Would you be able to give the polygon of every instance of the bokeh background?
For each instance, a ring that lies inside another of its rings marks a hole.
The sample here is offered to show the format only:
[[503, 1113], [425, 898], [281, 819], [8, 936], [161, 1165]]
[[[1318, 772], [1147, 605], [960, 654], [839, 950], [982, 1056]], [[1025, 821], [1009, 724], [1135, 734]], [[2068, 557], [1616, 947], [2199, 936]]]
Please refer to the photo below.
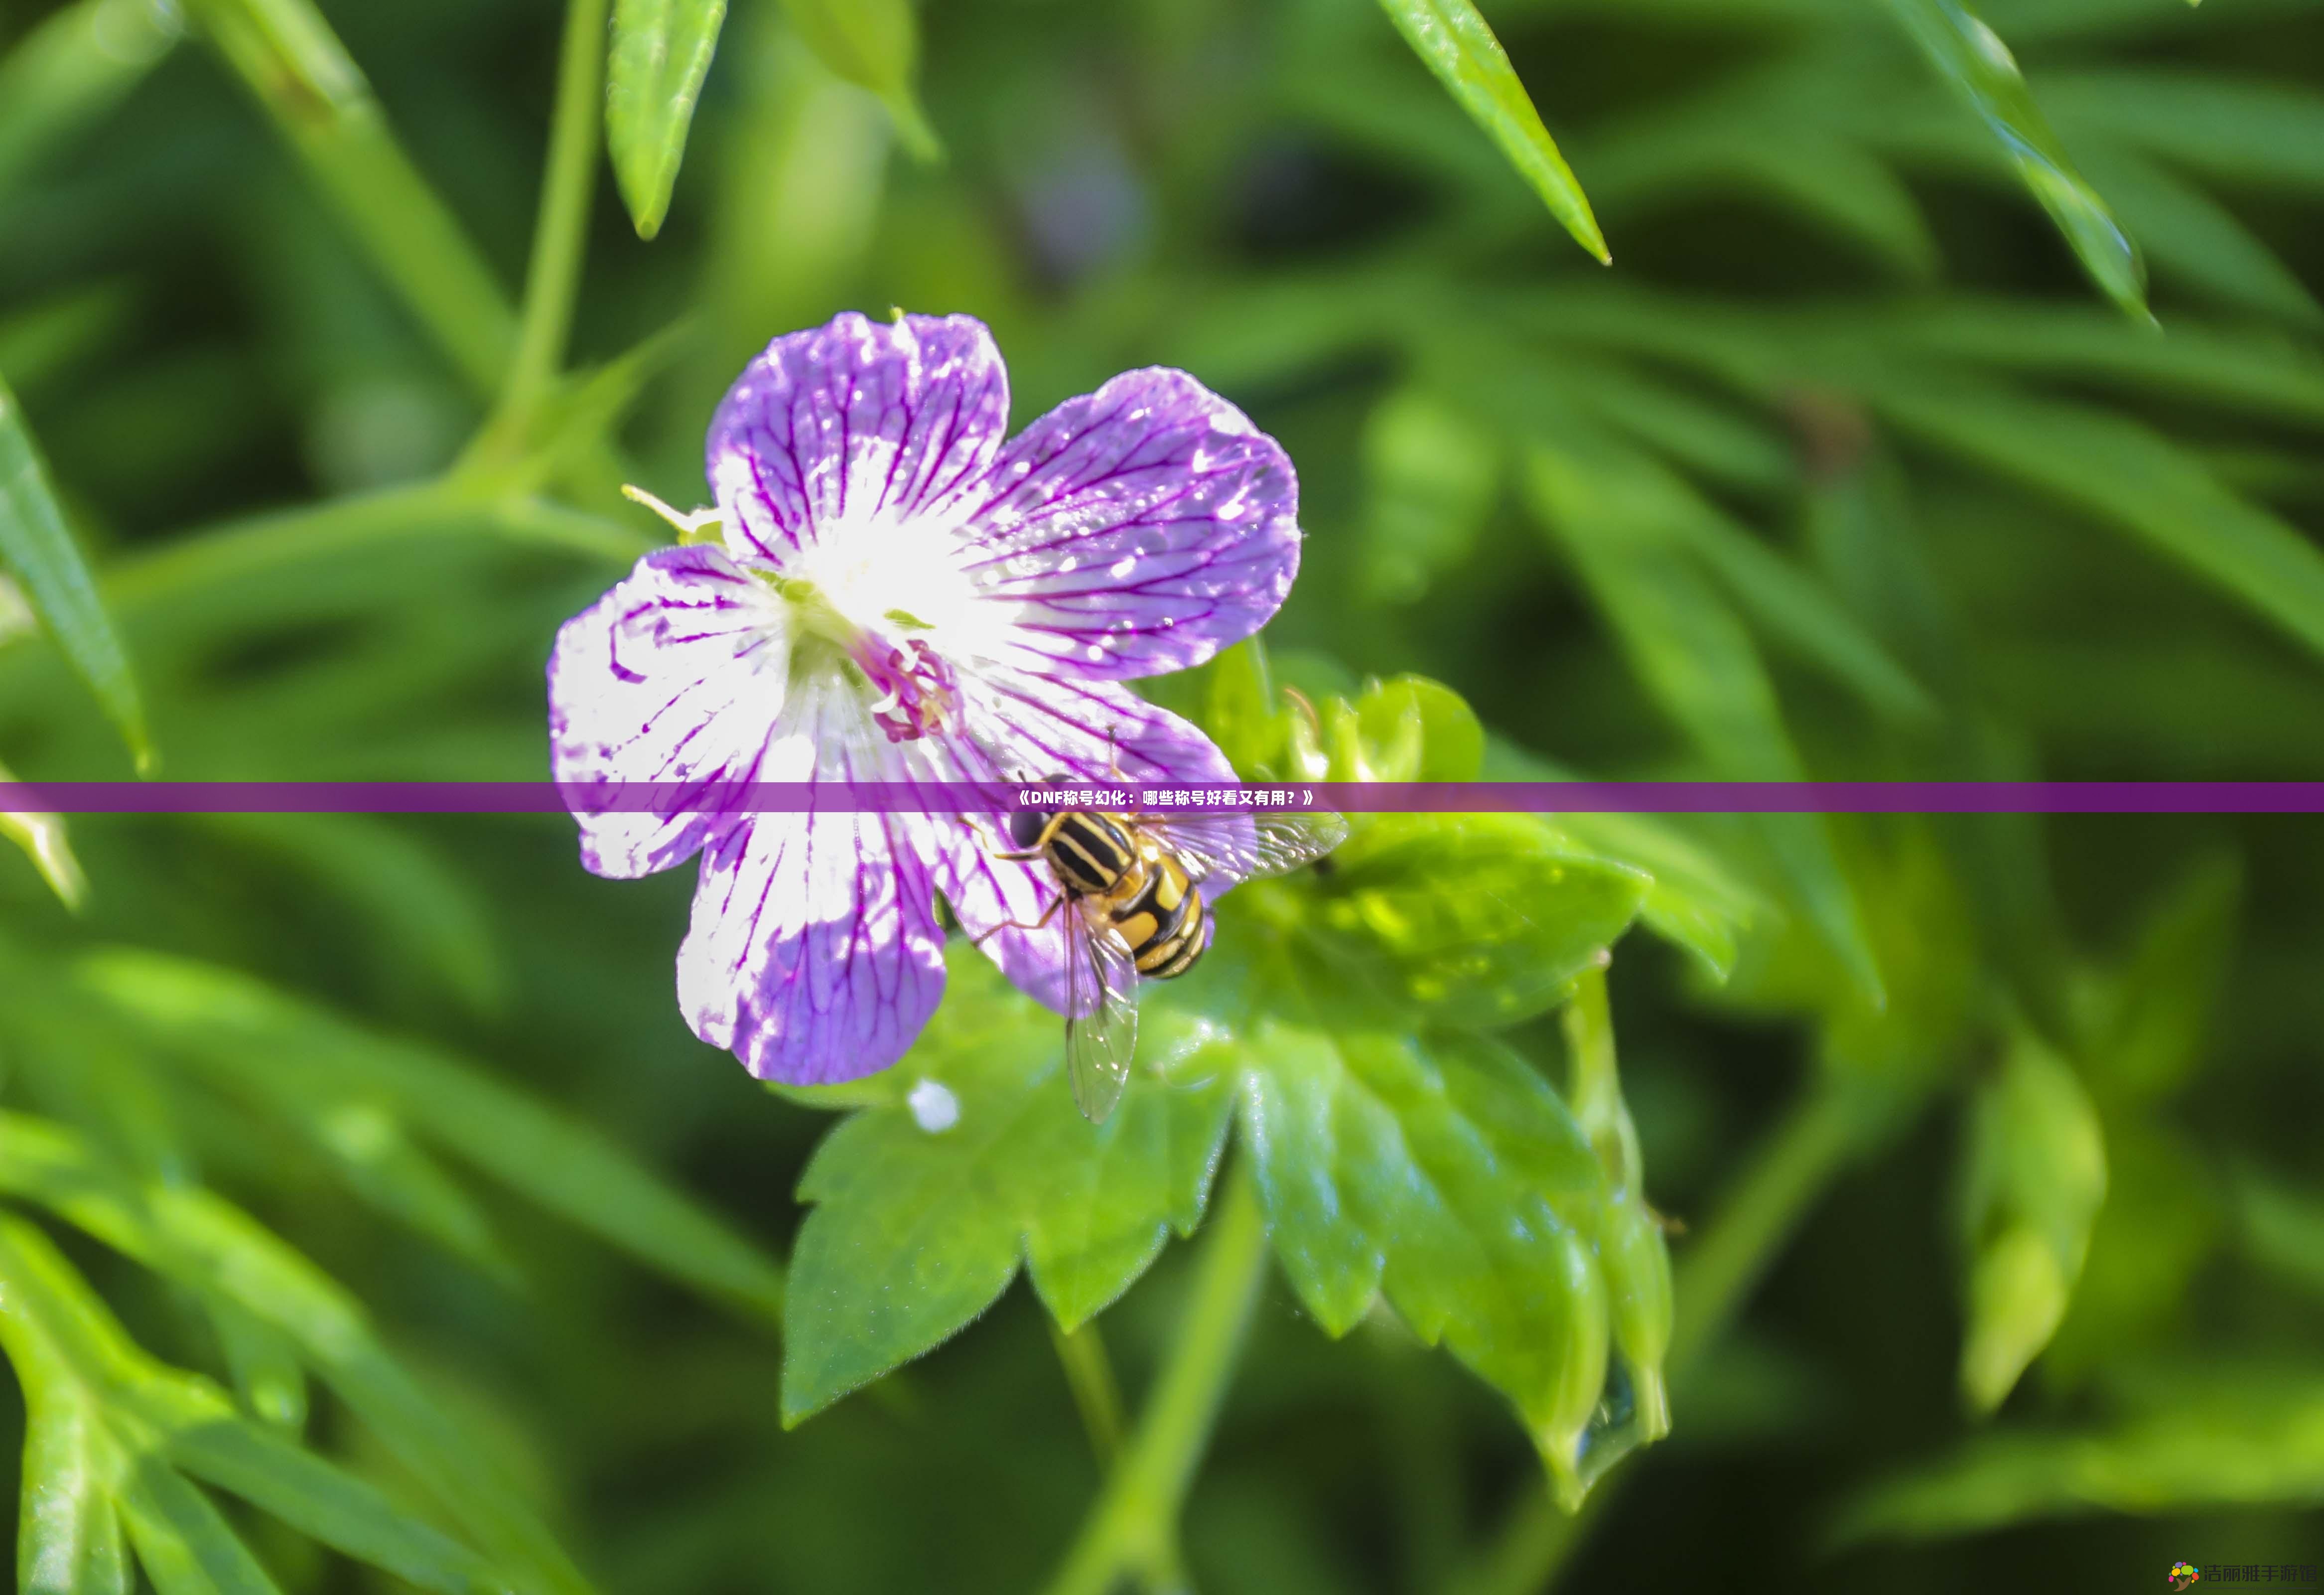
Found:
[[[918, 92], [944, 156], [916, 159], [878, 98], [833, 75], [770, 0], [733, 5], [660, 235], [641, 241], [601, 161], [574, 335], [580, 363], [615, 363], [544, 453], [500, 459], [533, 509], [489, 512], [428, 488], [470, 445], [530, 243], [563, 19], [549, 0], [332, 0], [320, 7], [376, 97], [263, 99], [192, 24], [235, 6], [0, 1], [0, 357], [128, 645], [164, 774], [177, 778], [539, 779], [548, 641], [653, 530], [618, 484], [698, 502], [702, 428], [723, 386], [766, 338], [849, 308], [976, 314], [1009, 355], [1019, 421], [1134, 364], [1186, 366], [1286, 443], [1303, 479], [1306, 562], [1270, 642], [1280, 675], [1321, 692], [1414, 671], [1456, 687], [1493, 733], [1489, 769], [1610, 776], [2324, 779], [2323, 16], [2292, 0], [1989, 0], [2060, 143], [2144, 254], [2154, 327], [2095, 286], [1996, 136], [1889, 8], [1847, 0], [1509, 0], [1485, 8], [1604, 223], [1614, 265], [1590, 261], [1371, 5], [1354, 0], [927, 0]], [[2170, 1563], [2324, 1562], [2324, 833], [2314, 817], [1636, 822], [1628, 834], [1737, 927], [1727, 960], [1631, 934], [1611, 978], [1630, 1105], [1685, 1292], [1720, 1292], [1664, 1443], [1623, 1463], [1578, 1525], [1558, 1518], [1507, 1408], [1448, 1359], [1370, 1327], [1330, 1341], [1272, 1285], [1185, 1518], [1191, 1581], [1209, 1594], [1720, 1587], [1909, 1590], [2153, 1588]], [[923, 1363], [784, 1434], [770, 1279], [798, 1219], [791, 1189], [828, 1116], [770, 1097], [683, 1029], [670, 986], [691, 880], [595, 880], [561, 820], [317, 817], [75, 820], [86, 907], [69, 913], [23, 856], [0, 848], [0, 1102], [72, 1131], [192, 1203], [222, 1193], [315, 1260], [318, 1307], [353, 1313], [473, 1455], [610, 1591], [1037, 1589], [1098, 1478], [1038, 1306], [1022, 1289]], [[297, 1351], [172, 1274], [35, 1220], [151, 1357], [208, 1374], [393, 1495], [421, 1457], [360, 1421], [369, 1351], [308, 1392]], [[123, 742], [19, 604], [0, 608], [0, 760], [21, 777], [126, 777]], [[1187, 1275], [1176, 1247], [1104, 1323], [1133, 1398], [1167, 1348]], [[225, 1520], [286, 1590], [358, 1590], [386, 1580], [237, 1504]], [[331, 140], [376, 112], [441, 204], [433, 211]], [[448, 216], [479, 274], [435, 277], [429, 226]], [[0, 1413], [0, 1493], [13, 1493], [22, 1412]], [[151, 1371], [124, 1351], [109, 1388], [129, 1412]], [[2003, 1279], [1998, 1251], [2030, 1232], [2049, 1259]], [[1689, 1253], [1734, 1214], [1714, 1286]], [[60, 1199], [11, 1176], [12, 1212], [46, 1215]], [[0, 1165], [47, 1157], [11, 1119]]]

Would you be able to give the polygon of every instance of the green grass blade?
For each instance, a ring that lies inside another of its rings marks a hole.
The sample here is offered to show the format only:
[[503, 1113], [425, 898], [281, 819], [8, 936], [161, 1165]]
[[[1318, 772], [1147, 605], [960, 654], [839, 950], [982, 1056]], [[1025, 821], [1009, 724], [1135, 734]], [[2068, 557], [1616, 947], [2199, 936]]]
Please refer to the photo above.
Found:
[[69, 532], [44, 463], [12, 392], [0, 383], [0, 569], [14, 578], [69, 663], [92, 691], [143, 770], [154, 760], [140, 696], [124, 649], [97, 594], [90, 568]]
[[1999, 389], [1948, 389], [1919, 381], [1885, 385], [1873, 400], [1898, 425], [1946, 449], [2077, 505], [2109, 524], [2132, 531], [2319, 653], [2324, 653], [2324, 553], [2282, 520], [2236, 496], [2171, 441], [2132, 419], [2064, 401], [2030, 399]]
[[215, 1506], [198, 1488], [157, 1461], [150, 1459], [138, 1463], [121, 1502], [139, 1562], [159, 1595], [282, 1595], [279, 1588]]
[[2311, 193], [2324, 187], [2324, 95], [2307, 85], [2258, 77], [2235, 77], [2223, 72], [2128, 65], [2044, 78], [2044, 97], [2061, 125], [2080, 135], [2125, 144], [2167, 161], [2239, 184], [2292, 188]]
[[2308, 1369], [2271, 1381], [2263, 1398], [2233, 1388], [2233, 1376], [2206, 1379], [2183, 1360], [2164, 1367], [2165, 1388], [2183, 1385], [2183, 1394], [2106, 1427], [1994, 1434], [1973, 1440], [1935, 1461], [1864, 1488], [1843, 1506], [1829, 1535], [1833, 1549], [1876, 1540], [1926, 1540], [1990, 1532], [2013, 1524], [2106, 1511], [2152, 1517], [2279, 1504], [2290, 1513], [2310, 1508], [2324, 1489], [2324, 1387]]
[[[1743, 626], [1683, 548], [1669, 540], [1669, 505], [1652, 473], [1626, 468], [1618, 454], [1582, 456], [1537, 445], [1529, 461], [1526, 487], [1543, 522], [1557, 535], [1611, 622], [1643, 683], [1725, 779], [1795, 781], [1803, 774], [1766, 668]], [[1859, 908], [1821, 817], [1808, 815], [1761, 816], [1761, 831], [1779, 868], [1821, 940], [1867, 998], [1881, 1003], [1884, 984]]]
[[1854, 693], [1875, 711], [1899, 721], [1928, 721], [1938, 714], [1934, 700], [1821, 582], [1789, 561], [1702, 497], [1679, 477], [1657, 474], [1666, 511], [1665, 524], [1725, 584], [1736, 600], [1783, 643]]
[[[71, 848], [62, 816], [35, 811], [0, 811], [0, 836], [20, 846], [60, 899], [69, 908], [78, 908], [86, 896], [86, 878]], [[16, 779], [4, 766], [0, 766], [0, 784]]]
[[375, 816], [347, 815], [217, 815], [194, 817], [194, 824], [229, 839], [257, 858], [275, 860], [364, 920], [383, 973], [416, 990], [450, 995], [473, 1013], [497, 1011], [506, 995], [506, 962], [494, 936], [491, 916], [473, 881], [419, 834]]
[[300, 1448], [279, 1432], [245, 1419], [227, 1416], [188, 1428], [171, 1438], [167, 1456], [184, 1472], [249, 1501], [322, 1544], [425, 1589], [459, 1595], [493, 1589], [501, 1584], [485, 1563], [449, 1538], [401, 1515], [373, 1487]]
[[1603, 235], [1581, 186], [1554, 142], [1495, 34], [1470, 0], [1380, 0], [1399, 33], [1470, 116], [1484, 130], [1577, 242], [1600, 263], [1611, 263]]
[[887, 106], [905, 147], [922, 161], [939, 158], [942, 145], [917, 98], [918, 26], [908, 0], [785, 0], [787, 13], [797, 31], [825, 65], [843, 78], [872, 91]]
[[[60, 1128], [17, 1114], [0, 1114], [0, 1192], [42, 1204], [138, 1262], [200, 1292], [222, 1295], [290, 1337], [317, 1372], [438, 1501], [447, 1517], [524, 1588], [546, 1595], [588, 1595], [591, 1586], [472, 1435], [445, 1412], [383, 1347], [361, 1306], [303, 1257], [223, 1200], [193, 1187], [136, 1185]], [[201, 1565], [185, 1537], [200, 1525], [159, 1510], [166, 1502], [149, 1501], [141, 1518], [133, 1498], [131, 1524], [143, 1559], [150, 1541], [189, 1577]], [[82, 1313], [60, 1321], [78, 1332], [90, 1375], [124, 1383], [125, 1341]], [[149, 1397], [142, 1415], [149, 1424], [189, 1416], [182, 1384]], [[232, 1414], [223, 1398], [193, 1416], [207, 1419]], [[0, 1268], [13, 1256], [0, 1227]]]
[[[214, 1590], [223, 1595], [273, 1595], [276, 1588], [211, 1504], [147, 1448], [153, 1435], [129, 1388], [150, 1368], [78, 1274], [41, 1231], [18, 1218], [0, 1218], [0, 1340], [25, 1384], [31, 1410], [45, 1418], [60, 1398], [76, 1406], [86, 1426], [79, 1437], [79, 1457], [121, 1508], [142, 1563], [161, 1595]], [[102, 1549], [95, 1558], [101, 1577], [115, 1552]], [[51, 1139], [32, 1121], [24, 1121], [37, 1139]], [[16, 1151], [15, 1124], [11, 1122], [8, 1150]], [[36, 1491], [42, 1482], [36, 1473], [28, 1480]]]
[[223, 1350], [236, 1390], [244, 1406], [263, 1419], [295, 1433], [302, 1428], [309, 1412], [305, 1371], [293, 1343], [277, 1329], [226, 1298], [211, 1296], [203, 1304]]
[[47, 17], [0, 60], [0, 190], [5, 190], [56, 144], [99, 117], [139, 83], [169, 51], [180, 37], [174, 10], [156, 5], [124, 5], [116, 0], [78, 0]]
[[23, 1467], [25, 1483], [18, 1543], [18, 1586], [23, 1595], [132, 1595], [131, 1568], [111, 1489], [118, 1458], [90, 1406], [61, 1380], [43, 1378], [41, 1371], [20, 1361], [16, 1371], [27, 1392], [28, 1419]]
[[715, 49], [725, 12], [725, 0], [616, 0], [608, 68], [606, 113], [608, 146], [618, 182], [640, 237], [652, 239], [665, 219], [699, 93]]
[[1938, 70], [1971, 105], [2036, 200], [2047, 210], [2095, 282], [2126, 312], [2142, 320], [2153, 319], [2145, 301], [2144, 269], [2135, 246], [2094, 188], [2077, 171], [2035, 102], [2006, 44], [1986, 24], [1954, 0], [1889, 0], [1890, 9]]
[[310, 0], [191, 0], [188, 8], [300, 156], [309, 174], [452, 364], [482, 396], [493, 394], [514, 348], [517, 322], [502, 286], [454, 217], [399, 145], [365, 78]]
[[1824, 324], [1840, 346], [1863, 348], [1877, 341], [1901, 352], [1973, 362], [1999, 372], [2102, 383], [2181, 401], [2189, 401], [2238, 409], [2310, 429], [2324, 427], [2324, 362], [2310, 346], [2262, 331], [2248, 333], [2180, 322], [2159, 338], [2093, 308], [2074, 314], [2056, 307], [1964, 300], [1910, 316], [1891, 310], [1874, 318], [1848, 317]]
[[2087, 164], [2143, 242], [2159, 275], [2200, 290], [2223, 303], [2311, 329], [2324, 324], [2324, 310], [2293, 271], [2230, 209], [2163, 165], [2119, 147], [2094, 151]]
[[136, 301], [134, 290], [120, 282], [106, 282], [59, 294], [0, 318], [0, 377], [21, 392], [33, 391], [51, 378], [66, 373], [111, 344], [129, 327]]
[[236, 973], [189, 961], [124, 949], [95, 954], [82, 967], [90, 989], [121, 1010], [140, 1017], [212, 1068], [226, 1073], [298, 1071], [327, 1074], [344, 1087], [384, 1102], [416, 1129], [558, 1214], [669, 1275], [779, 1321], [783, 1281], [779, 1268], [725, 1225], [663, 1184], [602, 1135], [420, 1044], [375, 1036]]

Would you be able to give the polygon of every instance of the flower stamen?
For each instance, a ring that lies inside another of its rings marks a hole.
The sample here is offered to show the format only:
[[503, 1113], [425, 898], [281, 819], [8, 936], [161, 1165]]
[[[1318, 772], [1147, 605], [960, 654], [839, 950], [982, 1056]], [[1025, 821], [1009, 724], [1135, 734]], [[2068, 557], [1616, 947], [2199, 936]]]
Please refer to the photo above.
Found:
[[869, 706], [872, 716], [891, 743], [918, 739], [944, 729], [952, 719], [957, 702], [957, 678], [951, 666], [924, 641], [907, 638], [899, 646], [868, 633], [853, 653], [853, 660], [882, 696]]

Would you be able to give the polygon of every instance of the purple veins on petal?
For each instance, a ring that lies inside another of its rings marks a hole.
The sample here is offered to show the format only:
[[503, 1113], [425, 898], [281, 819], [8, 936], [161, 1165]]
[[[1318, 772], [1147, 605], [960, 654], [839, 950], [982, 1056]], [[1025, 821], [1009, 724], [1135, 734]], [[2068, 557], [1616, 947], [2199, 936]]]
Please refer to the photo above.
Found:
[[970, 317], [905, 317], [900, 323], [881, 323], [848, 312], [825, 327], [778, 337], [746, 369], [715, 412], [706, 442], [707, 473], [738, 552], [749, 551], [782, 564], [810, 544], [849, 526], [912, 518], [986, 469], [1005, 436], [1009, 405], [1006, 369], [986, 327]]
[[[582, 788], [606, 782], [666, 782], [680, 788], [746, 779], [765, 748], [783, 704], [788, 658], [786, 617], [772, 594], [714, 547], [657, 549], [640, 559], [630, 576], [560, 629], [549, 664], [551, 772], [558, 784]], [[716, 814], [683, 811], [683, 792], [672, 798], [673, 812], [579, 814], [584, 864], [598, 874], [627, 878], [653, 872], [691, 857], [722, 822]]]
[[[832, 1083], [878, 1071], [901, 1056], [933, 1012], [943, 989], [942, 932], [936, 920], [928, 861], [936, 850], [933, 822], [927, 815], [830, 812], [798, 815], [759, 814], [732, 826], [705, 851], [687, 937], [678, 958], [679, 1005], [698, 1037], [733, 1051], [755, 1076], [803, 1084]], [[770, 756], [770, 779], [892, 779], [908, 773], [870, 736], [860, 707], [838, 681], [808, 684], [786, 714]]]
[[1190, 668], [1256, 631], [1278, 609], [1298, 569], [1297, 477], [1285, 452], [1236, 409], [1182, 372], [1157, 368], [1129, 373], [1038, 419], [1008, 446], [978, 487], [986, 496], [967, 505], [967, 536], [976, 546], [970, 569], [988, 594], [1018, 602], [1019, 645], [1028, 667], [1115, 680]]
[[697, 1037], [733, 1051], [754, 1076], [798, 1084], [831, 1083], [878, 1072], [901, 1057], [935, 1010], [944, 988], [943, 937], [934, 915], [927, 870], [892, 816], [873, 814], [760, 815], [729, 831], [705, 853], [690, 929], [678, 958], [679, 1003]]
[[[1122, 681], [1196, 664], [1260, 627], [1282, 603], [1298, 567], [1297, 479], [1284, 451], [1231, 404], [1176, 370], [1133, 371], [1048, 413], [1007, 444], [1007, 373], [985, 327], [965, 316], [875, 322], [853, 314], [775, 340], [739, 377], [713, 418], [706, 455], [725, 544], [659, 549], [559, 632], [549, 668], [552, 768], [560, 784], [667, 783], [683, 796], [659, 813], [579, 814], [584, 862], [598, 873], [635, 876], [702, 854], [691, 925], [678, 959], [680, 1007], [695, 1030], [764, 1077], [802, 1083], [843, 1080], [886, 1067], [909, 1047], [944, 987], [938, 890], [973, 935], [1040, 917], [1056, 886], [1039, 862], [993, 859], [991, 834], [924, 814], [715, 812], [716, 789], [759, 781], [1072, 779], [1228, 783], [1235, 773], [1199, 730], [1132, 696]], [[1001, 930], [982, 944], [1014, 982], [1052, 1008], [1065, 1006], [1062, 926]], [[1217, 874], [1203, 882], [1213, 898], [1235, 882]], [[1247, 815], [1211, 819], [1250, 831]]]

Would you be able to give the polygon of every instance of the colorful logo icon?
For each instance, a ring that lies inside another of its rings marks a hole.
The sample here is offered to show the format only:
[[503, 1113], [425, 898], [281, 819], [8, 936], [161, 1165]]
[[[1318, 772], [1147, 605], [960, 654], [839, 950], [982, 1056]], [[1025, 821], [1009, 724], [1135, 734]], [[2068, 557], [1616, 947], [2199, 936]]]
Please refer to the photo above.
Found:
[[2181, 1590], [2200, 1581], [2201, 1576], [2199, 1569], [2193, 1564], [2180, 1561], [2172, 1566], [2167, 1576], [2168, 1588], [2174, 1590]]

